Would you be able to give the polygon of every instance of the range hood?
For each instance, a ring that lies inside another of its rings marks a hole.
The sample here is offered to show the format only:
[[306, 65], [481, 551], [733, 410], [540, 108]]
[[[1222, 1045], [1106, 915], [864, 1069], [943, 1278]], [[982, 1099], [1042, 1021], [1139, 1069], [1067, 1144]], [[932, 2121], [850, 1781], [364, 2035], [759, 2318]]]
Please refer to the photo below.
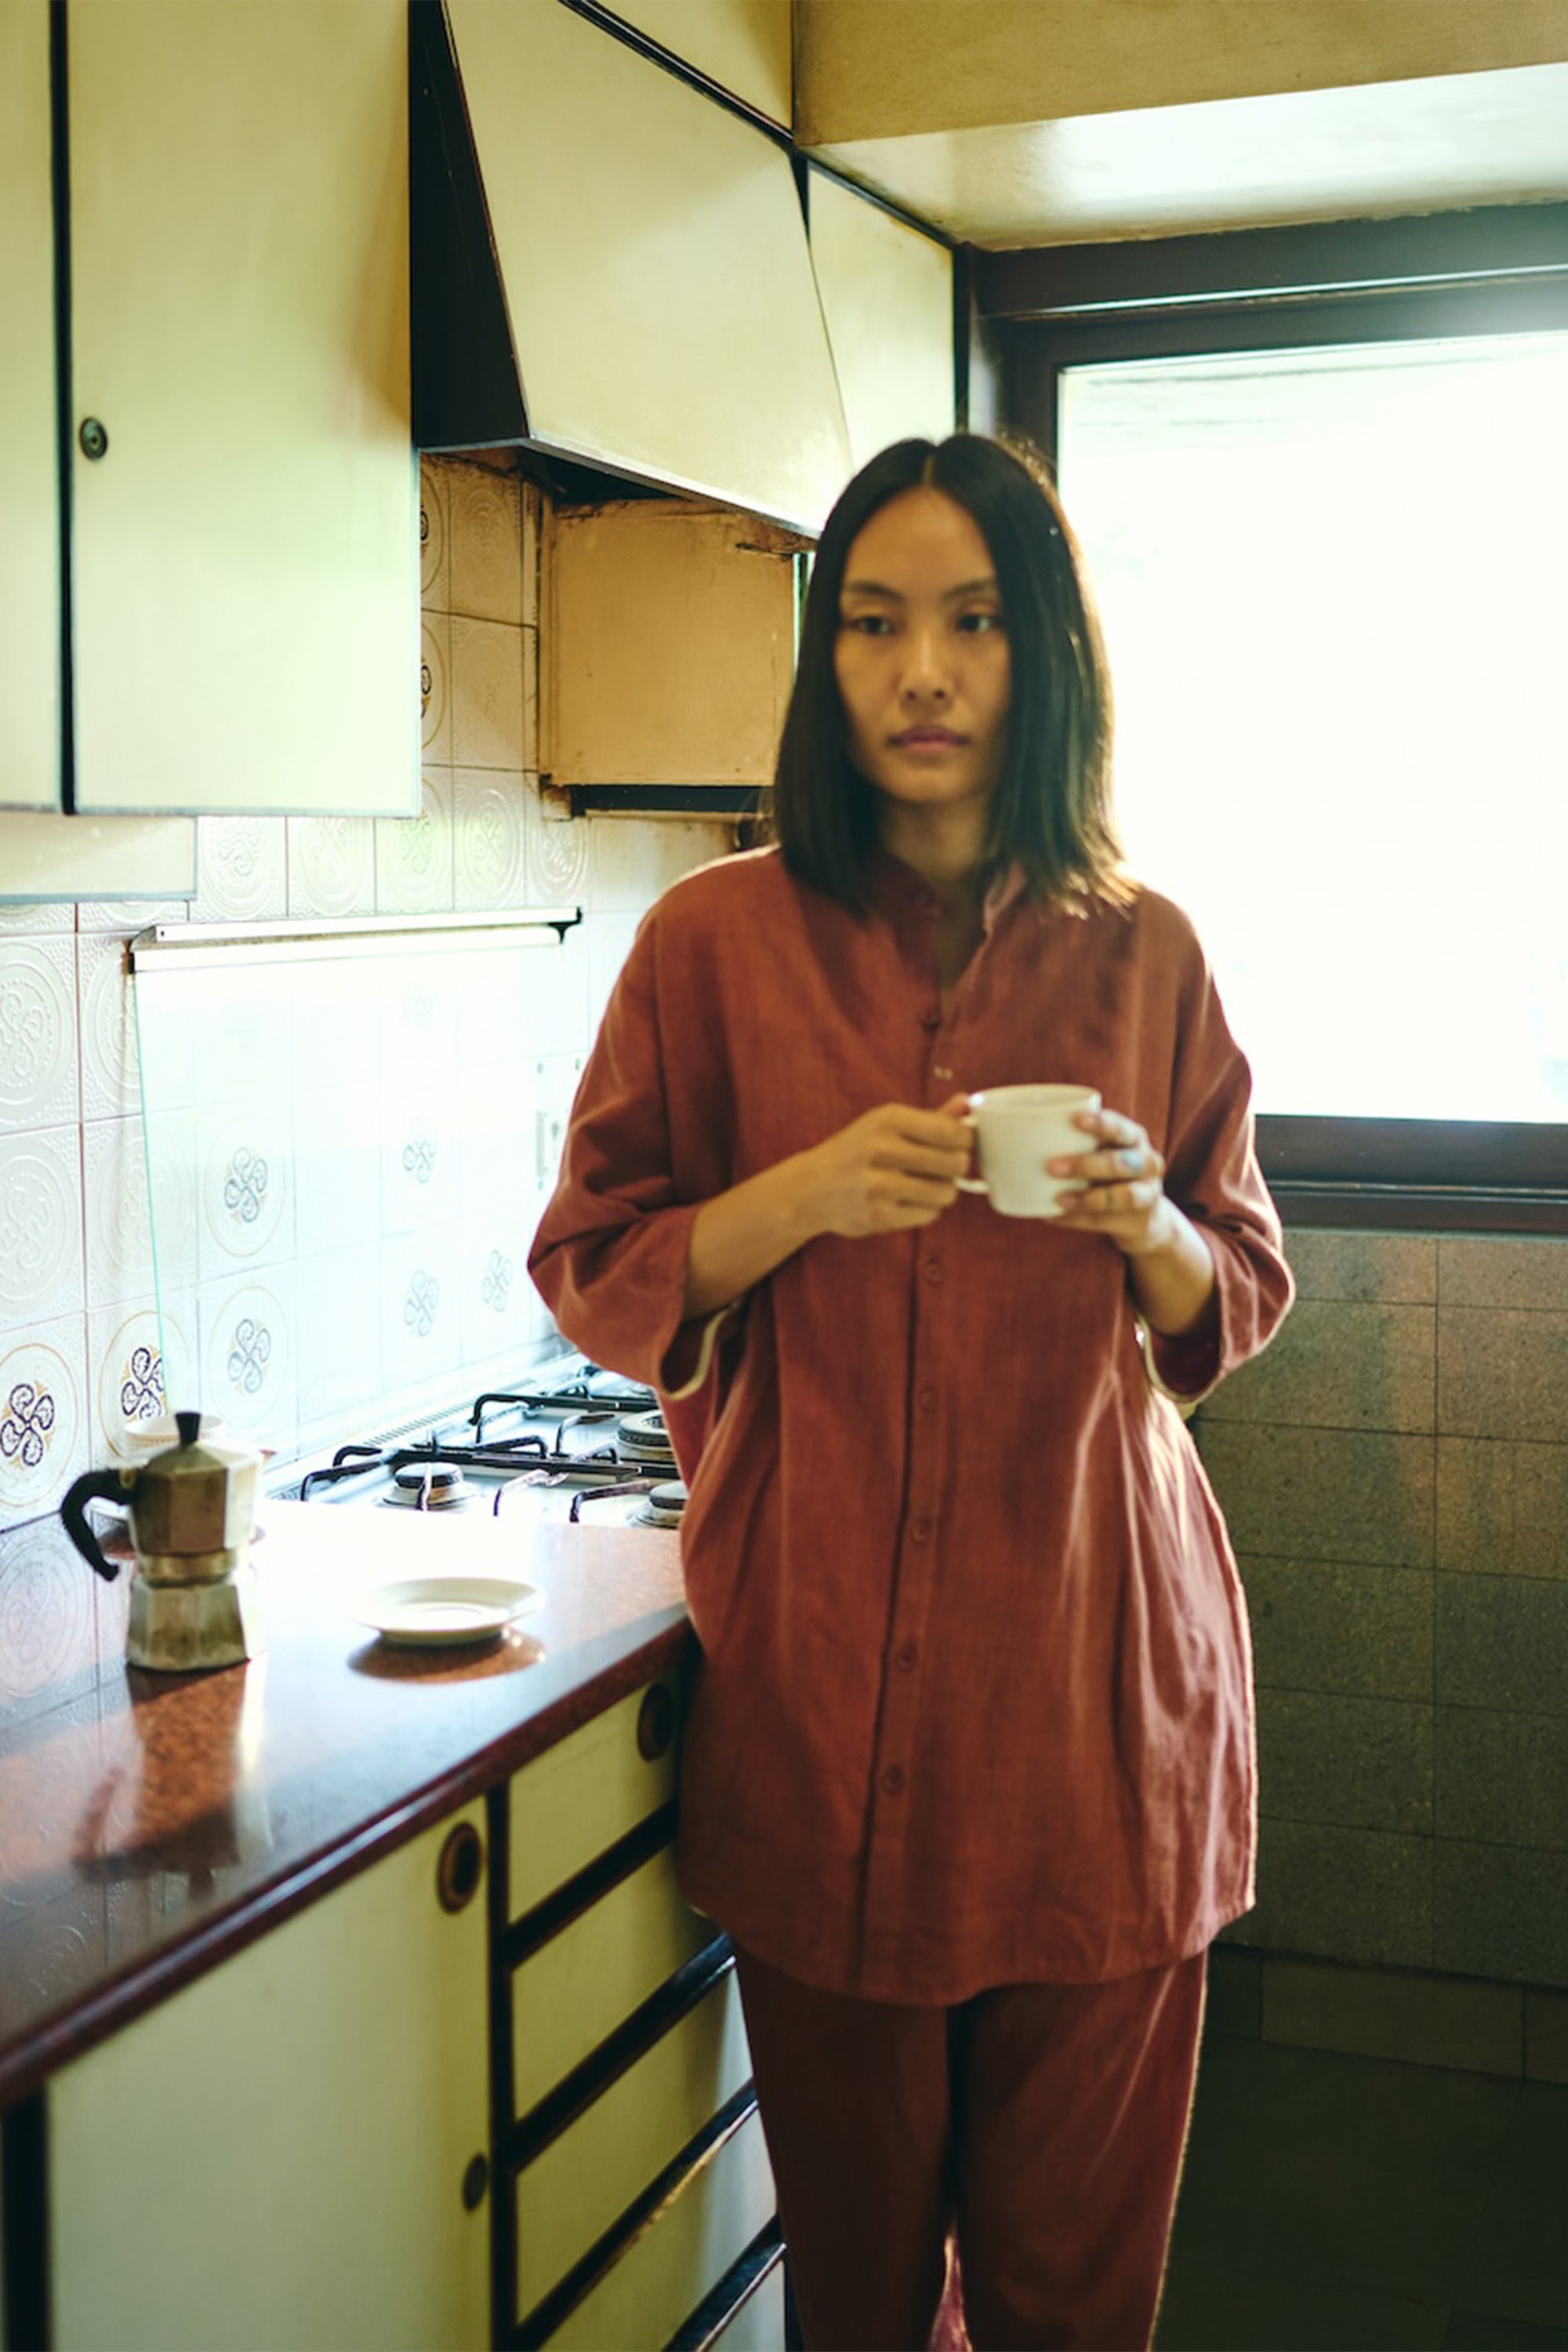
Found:
[[422, 448], [452, 450], [516, 445], [632, 483], [718, 501], [815, 536], [853, 465], [790, 154], [778, 136], [685, 81], [561, 0], [413, 0], [414, 432]]

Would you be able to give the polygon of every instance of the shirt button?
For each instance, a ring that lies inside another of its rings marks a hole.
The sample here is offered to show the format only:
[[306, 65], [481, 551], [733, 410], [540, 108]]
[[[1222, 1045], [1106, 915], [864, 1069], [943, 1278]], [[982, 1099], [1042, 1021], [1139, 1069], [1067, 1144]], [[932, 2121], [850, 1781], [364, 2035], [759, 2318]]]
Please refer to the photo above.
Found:
[[935, 1412], [939, 1402], [939, 1392], [933, 1385], [928, 1384], [920, 1389], [917, 1400], [919, 1410], [928, 1413]]
[[910, 1532], [911, 1540], [919, 1544], [929, 1543], [933, 1530], [933, 1522], [930, 1517], [922, 1514], [910, 1522]]
[[880, 1776], [880, 1784], [884, 1791], [890, 1795], [896, 1795], [901, 1791], [904, 1784], [904, 1775], [901, 1768], [893, 1765], [887, 1768]]
[[922, 1269], [923, 1276], [928, 1285], [939, 1286], [944, 1279], [943, 1270], [941, 1261], [933, 1258], [926, 1261]]
[[900, 1671], [908, 1672], [913, 1669], [918, 1658], [918, 1646], [913, 1641], [907, 1641], [900, 1647], [895, 1655], [895, 1664]]

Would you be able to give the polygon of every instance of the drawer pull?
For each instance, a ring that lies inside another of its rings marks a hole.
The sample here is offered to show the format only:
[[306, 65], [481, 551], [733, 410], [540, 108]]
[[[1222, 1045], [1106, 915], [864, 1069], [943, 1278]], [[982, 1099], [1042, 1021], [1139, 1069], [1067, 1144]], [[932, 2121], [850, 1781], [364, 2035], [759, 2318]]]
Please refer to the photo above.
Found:
[[673, 1740], [676, 1725], [676, 1704], [667, 1686], [656, 1683], [645, 1694], [638, 1714], [637, 1732], [638, 1752], [647, 1762], [656, 1761], [668, 1751]]
[[79, 434], [79, 442], [85, 457], [90, 460], [100, 460], [106, 455], [109, 443], [109, 436], [101, 421], [95, 417], [89, 416], [82, 421]]
[[464, 1909], [478, 1890], [483, 1875], [483, 1847], [479, 1832], [471, 1822], [463, 1822], [455, 1826], [442, 1844], [437, 1864], [437, 1884], [438, 1899], [444, 1911], [454, 1914]]
[[465, 2210], [471, 2212], [476, 2210], [483, 2201], [488, 2191], [489, 2174], [489, 2165], [484, 2154], [476, 2154], [465, 2168], [462, 2183], [462, 2200]]

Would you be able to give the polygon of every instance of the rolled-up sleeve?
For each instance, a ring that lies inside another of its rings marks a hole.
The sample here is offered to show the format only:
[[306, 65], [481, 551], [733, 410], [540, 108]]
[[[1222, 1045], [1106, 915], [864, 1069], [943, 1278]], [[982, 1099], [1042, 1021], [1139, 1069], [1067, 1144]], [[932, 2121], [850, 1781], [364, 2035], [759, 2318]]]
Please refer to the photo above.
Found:
[[1197, 1402], [1231, 1371], [1264, 1349], [1293, 1302], [1294, 1283], [1284, 1252], [1282, 1227], [1257, 1160], [1249, 1066], [1231, 1035], [1206, 959], [1190, 932], [1176, 1002], [1177, 1034], [1166, 1149], [1165, 1190], [1205, 1235], [1215, 1266], [1215, 1309], [1194, 1334], [1173, 1339], [1147, 1332], [1147, 1361], [1158, 1386], [1184, 1403]]
[[695, 1323], [684, 1318], [683, 1300], [691, 1229], [701, 1201], [680, 1196], [674, 1172], [669, 1106], [658, 1009], [657, 925], [645, 920], [614, 991], [574, 1100], [558, 1181], [530, 1249], [530, 1273], [565, 1337], [595, 1360], [667, 1392], [680, 1393], [706, 1371], [715, 1332], [727, 1309]]

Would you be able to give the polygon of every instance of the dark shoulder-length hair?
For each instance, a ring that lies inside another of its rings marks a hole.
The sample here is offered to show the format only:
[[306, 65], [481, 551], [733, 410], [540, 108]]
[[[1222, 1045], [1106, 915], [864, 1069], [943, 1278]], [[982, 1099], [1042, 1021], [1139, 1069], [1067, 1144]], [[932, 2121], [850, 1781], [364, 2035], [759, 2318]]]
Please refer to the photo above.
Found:
[[848, 758], [847, 725], [835, 670], [840, 593], [849, 551], [858, 533], [883, 505], [911, 487], [937, 488], [965, 509], [980, 530], [993, 559], [1010, 655], [1010, 696], [1001, 772], [990, 805], [986, 863], [998, 871], [1017, 861], [1037, 898], [1125, 898], [1121, 846], [1110, 809], [1111, 693], [1101, 635], [1079, 554], [1043, 461], [1027, 445], [960, 433], [939, 443], [910, 438], [882, 451], [852, 479], [832, 509], [817, 548], [802, 625], [796, 676], [780, 745], [771, 810], [773, 833], [791, 873], [858, 915], [869, 905], [866, 865], [876, 837], [875, 794]]

